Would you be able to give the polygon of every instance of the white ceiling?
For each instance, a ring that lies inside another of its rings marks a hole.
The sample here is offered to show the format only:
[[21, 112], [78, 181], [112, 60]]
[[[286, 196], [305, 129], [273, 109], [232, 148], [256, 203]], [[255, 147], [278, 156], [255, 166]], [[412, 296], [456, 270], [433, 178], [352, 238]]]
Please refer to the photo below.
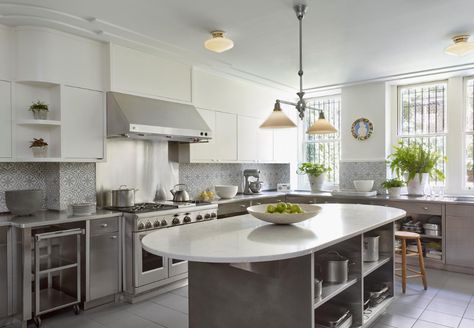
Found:
[[[298, 50], [297, 45], [297, 20], [292, 8], [296, 1], [290, 0], [174, 0], [26, 0], [6, 1], [0, 0], [0, 23], [11, 25], [29, 24], [49, 25], [68, 30], [74, 25], [84, 29], [101, 30], [165, 48], [169, 51], [191, 55], [201, 59], [223, 63], [237, 70], [292, 87], [297, 87]], [[339, 84], [444, 67], [474, 63], [474, 56], [456, 57], [445, 55], [443, 49], [450, 44], [450, 37], [459, 32], [469, 32], [474, 34], [474, 0], [313, 0], [305, 2], [310, 6], [304, 21], [304, 72], [305, 88], [311, 88]], [[208, 32], [214, 29], [224, 29], [235, 42], [235, 48], [223, 54], [210, 53], [203, 48], [203, 43], [209, 36]], [[57, 12], [17, 5], [26, 4], [57, 10]], [[97, 19], [91, 22], [78, 18]]]

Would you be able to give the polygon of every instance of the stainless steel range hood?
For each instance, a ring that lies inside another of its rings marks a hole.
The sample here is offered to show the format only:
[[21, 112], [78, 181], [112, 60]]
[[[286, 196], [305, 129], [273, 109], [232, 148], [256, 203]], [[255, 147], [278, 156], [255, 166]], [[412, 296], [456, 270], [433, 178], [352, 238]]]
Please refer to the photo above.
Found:
[[188, 142], [198, 142], [208, 140], [212, 138], [212, 132], [195, 107], [191, 105], [137, 96], [114, 92], [107, 92], [107, 137], [124, 137], [140, 139], [162, 139], [171, 141]]

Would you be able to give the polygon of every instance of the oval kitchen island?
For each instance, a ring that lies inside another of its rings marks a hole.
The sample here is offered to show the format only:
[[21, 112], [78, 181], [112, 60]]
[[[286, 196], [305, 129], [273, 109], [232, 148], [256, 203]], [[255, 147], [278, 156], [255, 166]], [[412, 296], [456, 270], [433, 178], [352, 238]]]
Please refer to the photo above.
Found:
[[[148, 235], [142, 240], [143, 246], [149, 253], [189, 261], [189, 328], [312, 328], [319, 319], [326, 315], [328, 305], [349, 309], [352, 317], [352, 327], [368, 327], [383, 312], [393, 299], [394, 275], [394, 222], [407, 214], [403, 210], [380, 206], [348, 204], [321, 204], [322, 211], [316, 216], [306, 221], [291, 225], [274, 225], [259, 220], [249, 215], [244, 215], [197, 224], [191, 224], [168, 229], [162, 229]], [[349, 260], [347, 281], [337, 282], [323, 282], [321, 295], [315, 293], [315, 279], [320, 279], [326, 267], [325, 256], [337, 253]], [[373, 262], [363, 262], [364, 237], [379, 237], [379, 259]], [[364, 290], [366, 295], [376, 286], [388, 286], [387, 297], [364, 312]]]

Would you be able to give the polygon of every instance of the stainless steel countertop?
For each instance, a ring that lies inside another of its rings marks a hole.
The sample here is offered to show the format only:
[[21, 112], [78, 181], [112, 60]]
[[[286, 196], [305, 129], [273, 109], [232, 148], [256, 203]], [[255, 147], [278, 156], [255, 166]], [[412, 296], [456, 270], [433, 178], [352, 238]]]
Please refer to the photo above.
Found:
[[265, 191], [258, 194], [252, 195], [247, 195], [239, 194], [231, 199], [218, 199], [213, 201], [213, 203], [222, 204], [237, 202], [246, 200], [250, 200], [262, 198], [275, 197], [288, 195], [290, 196], [317, 197], [335, 199], [350, 199], [383, 201], [406, 202], [416, 202], [444, 204], [450, 204], [454, 205], [457, 204], [474, 205], [474, 197], [473, 201], [465, 200], [454, 200], [455, 196], [433, 197], [424, 196], [422, 197], [411, 197], [404, 195], [396, 198], [390, 197], [387, 195], [380, 195], [368, 197], [354, 196], [334, 196], [329, 192], [321, 192], [299, 191], [280, 192], [274, 191]]
[[67, 223], [90, 220], [121, 216], [123, 213], [106, 210], [97, 209], [96, 213], [86, 216], [73, 216], [64, 211], [56, 211], [46, 210], [40, 211], [30, 216], [16, 216], [9, 214], [0, 215], [0, 227], [5, 226], [11, 226], [19, 228], [31, 228], [55, 224], [60, 224]]

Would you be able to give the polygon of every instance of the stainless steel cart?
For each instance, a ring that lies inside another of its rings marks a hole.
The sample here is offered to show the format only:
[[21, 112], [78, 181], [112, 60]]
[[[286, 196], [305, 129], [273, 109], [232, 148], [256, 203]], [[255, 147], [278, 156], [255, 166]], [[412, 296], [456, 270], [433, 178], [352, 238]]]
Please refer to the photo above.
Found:
[[[34, 306], [33, 319], [36, 326], [39, 327], [41, 323], [40, 315], [64, 308], [72, 306], [75, 314], [79, 314], [79, 304], [81, 300], [81, 236], [85, 233], [84, 229], [76, 228], [78, 229], [59, 230], [42, 232], [34, 234]], [[72, 279], [75, 275], [75, 281]]]

